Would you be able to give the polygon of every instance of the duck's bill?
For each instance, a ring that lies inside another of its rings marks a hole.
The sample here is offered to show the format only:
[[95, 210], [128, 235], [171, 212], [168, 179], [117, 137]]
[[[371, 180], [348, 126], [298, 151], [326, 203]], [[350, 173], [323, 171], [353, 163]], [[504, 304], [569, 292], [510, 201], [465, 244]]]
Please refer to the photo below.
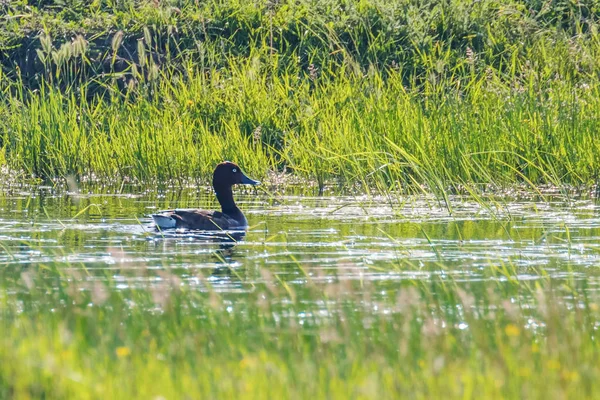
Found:
[[260, 184], [260, 181], [257, 181], [250, 178], [243, 174], [242, 173], [241, 183], [244, 184], [252, 185], [256, 185]]

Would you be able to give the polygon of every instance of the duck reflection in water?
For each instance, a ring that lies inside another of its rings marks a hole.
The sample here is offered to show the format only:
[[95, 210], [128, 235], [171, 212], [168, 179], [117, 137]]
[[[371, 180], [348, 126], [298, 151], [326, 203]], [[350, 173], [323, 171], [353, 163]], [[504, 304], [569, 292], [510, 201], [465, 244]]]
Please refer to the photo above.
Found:
[[209, 280], [214, 284], [226, 285], [230, 287], [241, 288], [244, 286], [239, 274], [232, 268], [236, 268], [236, 264], [242, 265], [235, 260], [235, 246], [245, 237], [246, 231], [242, 231], [240, 232], [230, 232], [228, 236], [219, 238], [219, 249], [215, 251], [214, 255], [217, 260], [217, 264], [210, 274]]
[[238, 243], [244, 239], [246, 235], [246, 231], [226, 231], [210, 232], [183, 230], [165, 230], [155, 235], [155, 243], [161, 243], [165, 247], [175, 247], [183, 244], [197, 246], [202, 249], [209, 249], [209, 252], [201, 251], [197, 257], [207, 257], [203, 260], [199, 259], [200, 268], [202, 268], [202, 264], [214, 266], [207, 278], [213, 285], [225, 286], [231, 289], [241, 289], [243, 284], [238, 271], [243, 264], [236, 254], [236, 248]]

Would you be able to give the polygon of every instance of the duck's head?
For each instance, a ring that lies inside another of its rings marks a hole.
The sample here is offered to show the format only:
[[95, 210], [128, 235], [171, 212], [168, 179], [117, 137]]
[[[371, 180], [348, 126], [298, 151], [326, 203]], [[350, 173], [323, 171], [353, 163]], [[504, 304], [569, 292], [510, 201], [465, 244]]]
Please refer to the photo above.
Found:
[[214, 171], [213, 176], [213, 187], [231, 186], [235, 184], [242, 184], [257, 185], [261, 183], [250, 178], [245, 175], [237, 164], [227, 161], [217, 164], [217, 166]]

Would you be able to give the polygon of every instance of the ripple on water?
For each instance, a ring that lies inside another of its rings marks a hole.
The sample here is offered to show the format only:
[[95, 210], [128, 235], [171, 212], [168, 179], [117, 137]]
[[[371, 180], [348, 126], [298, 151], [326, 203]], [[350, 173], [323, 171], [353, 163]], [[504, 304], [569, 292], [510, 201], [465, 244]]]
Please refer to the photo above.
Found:
[[[517, 279], [525, 281], [539, 279], [542, 271], [557, 279], [590, 279], [590, 287], [596, 287], [597, 267], [600, 263], [600, 205], [588, 200], [543, 202], [536, 200], [507, 201], [484, 205], [458, 198], [452, 198], [452, 213], [431, 198], [407, 197], [392, 201], [366, 198], [281, 196], [276, 199], [237, 196], [252, 228], [245, 236], [234, 239], [224, 236], [217, 240], [207, 233], [155, 232], [147, 215], [155, 209], [203, 207], [215, 209], [216, 205], [210, 194], [198, 197], [195, 191], [182, 194], [146, 192], [114, 195], [88, 194], [74, 198], [62, 193], [42, 191], [33, 196], [25, 192], [0, 196], [0, 264], [4, 265], [3, 274], [18, 276], [27, 268], [53, 266], [67, 274], [84, 271], [89, 282], [103, 281], [121, 290], [166, 285], [165, 270], [195, 290], [205, 290], [208, 283], [220, 292], [243, 293], [254, 290], [256, 285], [265, 284], [264, 270], [291, 287], [301, 287], [309, 281], [325, 284], [333, 282], [368, 282], [388, 288], [407, 280], [451, 279], [462, 282]], [[507, 269], [508, 274], [493, 273], [499, 268]]]

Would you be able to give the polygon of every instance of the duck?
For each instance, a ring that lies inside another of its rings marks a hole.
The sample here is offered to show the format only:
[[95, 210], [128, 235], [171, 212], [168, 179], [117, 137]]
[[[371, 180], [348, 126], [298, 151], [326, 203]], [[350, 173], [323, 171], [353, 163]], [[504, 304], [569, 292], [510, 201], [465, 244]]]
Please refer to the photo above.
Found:
[[245, 230], [248, 226], [247, 219], [234, 201], [232, 190], [232, 186], [237, 184], [256, 185], [261, 183], [246, 176], [238, 165], [229, 161], [225, 161], [217, 165], [213, 173], [212, 185], [218, 201], [221, 206], [221, 211], [216, 211], [193, 209], [179, 209], [163, 211], [159, 213], [151, 215], [157, 229], [182, 229], [210, 231], [237, 230]]

